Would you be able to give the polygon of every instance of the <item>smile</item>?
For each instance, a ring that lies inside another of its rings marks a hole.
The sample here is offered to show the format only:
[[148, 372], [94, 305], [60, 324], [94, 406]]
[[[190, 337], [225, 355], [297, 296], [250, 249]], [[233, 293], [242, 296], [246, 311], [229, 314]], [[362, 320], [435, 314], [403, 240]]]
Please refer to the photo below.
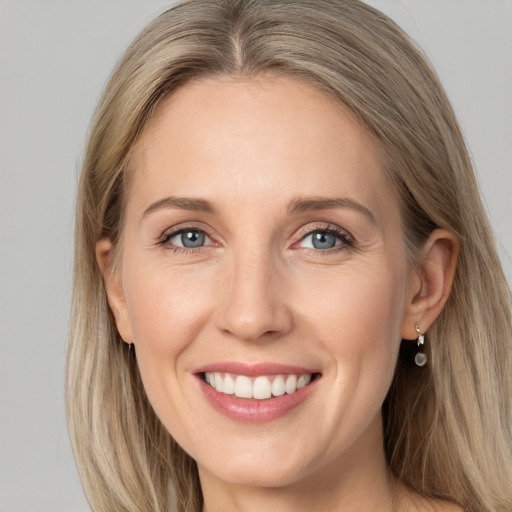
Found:
[[263, 400], [282, 396], [286, 394], [291, 395], [311, 383], [313, 376], [312, 374], [264, 375], [251, 377], [244, 375], [238, 375], [229, 373], [213, 372], [204, 372], [204, 379], [206, 383], [218, 392], [240, 398]]
[[315, 368], [310, 368], [285, 364], [267, 363], [250, 364], [232, 361], [210, 363], [192, 371], [200, 391], [208, 403], [219, 413], [230, 420], [243, 423], [259, 424], [279, 419], [297, 410], [302, 410], [309, 401], [309, 397], [314, 396], [322, 380], [322, 374]]

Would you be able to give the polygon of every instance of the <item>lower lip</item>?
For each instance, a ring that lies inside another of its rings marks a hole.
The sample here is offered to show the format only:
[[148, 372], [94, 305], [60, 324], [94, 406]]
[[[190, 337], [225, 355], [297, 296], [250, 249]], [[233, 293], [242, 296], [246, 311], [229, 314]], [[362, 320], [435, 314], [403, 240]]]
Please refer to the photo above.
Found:
[[268, 422], [282, 417], [303, 403], [315, 389], [320, 377], [318, 376], [309, 384], [293, 393], [262, 400], [254, 399], [239, 398], [233, 395], [229, 395], [219, 392], [214, 389], [203, 380], [202, 376], [198, 376], [202, 392], [214, 409], [231, 419], [238, 422], [255, 424]]

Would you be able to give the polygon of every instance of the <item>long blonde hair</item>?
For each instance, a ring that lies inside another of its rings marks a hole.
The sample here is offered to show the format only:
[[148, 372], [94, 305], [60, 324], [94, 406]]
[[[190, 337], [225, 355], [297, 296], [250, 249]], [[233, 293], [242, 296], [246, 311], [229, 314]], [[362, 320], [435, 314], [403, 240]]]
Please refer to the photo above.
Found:
[[95, 243], [106, 236], [116, 245], [120, 240], [129, 157], [136, 141], [161, 100], [188, 80], [209, 76], [238, 76], [249, 78], [265, 74], [292, 76], [308, 82], [350, 108], [387, 155], [387, 169], [401, 197], [404, 234], [412, 262], [431, 231], [438, 226], [454, 232], [462, 245], [451, 295], [442, 313], [428, 333], [429, 366], [417, 370], [402, 353], [398, 361], [395, 378], [383, 407], [386, 454], [392, 471], [400, 480], [423, 495], [448, 499], [461, 504], [467, 512], [503, 512], [512, 510], [511, 413], [512, 338], [510, 293], [499, 263], [465, 145], [449, 102], [433, 70], [411, 40], [387, 16], [357, 0], [190, 0], [163, 13], [136, 38], [117, 66], [101, 98], [92, 123], [77, 200], [74, 282], [67, 375], [67, 406], [72, 443], [88, 499], [95, 512], [127, 511], [168, 512], [175, 498], [178, 511], [200, 512], [202, 499], [196, 464], [174, 441], [156, 417], [144, 393], [135, 357], [121, 341], [107, 303], [101, 274], [95, 259]]

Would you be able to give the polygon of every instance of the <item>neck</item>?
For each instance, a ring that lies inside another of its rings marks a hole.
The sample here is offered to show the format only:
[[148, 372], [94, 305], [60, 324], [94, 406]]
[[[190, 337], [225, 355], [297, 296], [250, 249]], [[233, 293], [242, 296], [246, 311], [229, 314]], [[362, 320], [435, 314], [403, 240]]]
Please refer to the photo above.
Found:
[[270, 485], [265, 486], [225, 482], [220, 480], [205, 468], [198, 467], [205, 505], [203, 512], [259, 512], [263, 510], [278, 510], [282, 512], [322, 511], [329, 512], [354, 512], [363, 510], [370, 512], [396, 512], [398, 508], [397, 503], [400, 487], [388, 469], [384, 453], [382, 429], [379, 417], [369, 431], [348, 450], [339, 457], [331, 460], [326, 464], [315, 464], [311, 471], [304, 470], [297, 473], [297, 477], [292, 482], [274, 486]]

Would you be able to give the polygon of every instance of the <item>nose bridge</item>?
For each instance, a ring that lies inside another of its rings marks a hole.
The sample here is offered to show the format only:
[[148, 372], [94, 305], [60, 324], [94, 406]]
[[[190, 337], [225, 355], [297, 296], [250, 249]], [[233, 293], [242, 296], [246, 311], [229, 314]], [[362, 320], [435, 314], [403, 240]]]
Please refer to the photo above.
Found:
[[220, 328], [242, 340], [253, 341], [260, 339], [264, 335], [273, 334], [274, 336], [287, 332], [291, 326], [291, 315], [283, 293], [283, 278], [278, 259], [274, 257], [268, 248], [256, 247], [252, 245], [233, 253], [225, 289], [222, 299]]

